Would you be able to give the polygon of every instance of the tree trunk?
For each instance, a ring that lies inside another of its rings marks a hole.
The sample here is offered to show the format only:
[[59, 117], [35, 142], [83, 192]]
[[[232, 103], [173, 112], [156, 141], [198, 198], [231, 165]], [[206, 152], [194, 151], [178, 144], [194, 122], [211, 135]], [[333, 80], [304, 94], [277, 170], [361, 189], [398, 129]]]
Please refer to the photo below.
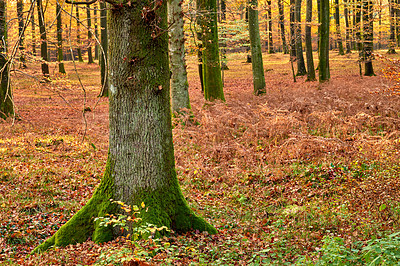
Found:
[[63, 38], [62, 34], [63, 32], [62, 25], [62, 21], [61, 6], [59, 2], [59, 0], [57, 0], [56, 5], [56, 10], [57, 30], [57, 57], [59, 72], [64, 74], [66, 73], [63, 61]]
[[373, 56], [372, 51], [373, 53], [373, 4], [372, 0], [364, 0], [363, 5], [363, 24], [364, 46], [364, 61], [365, 71], [364, 75], [367, 76], [375, 76], [373, 69], [373, 63], [372, 65]]
[[143, 223], [149, 223], [159, 226], [166, 226], [177, 232], [185, 232], [191, 230], [207, 231], [211, 233], [216, 233], [215, 229], [190, 209], [181, 191], [176, 177], [172, 135], [169, 86], [168, 34], [161, 29], [167, 29], [167, 11], [165, 2], [154, 11], [152, 1], [146, 0], [134, 6], [124, 4], [117, 8], [109, 10], [108, 29], [109, 34], [110, 72], [110, 101], [109, 112], [110, 122], [109, 153], [105, 172], [100, 185], [86, 205], [77, 213], [50, 238], [36, 248], [34, 252], [45, 250], [53, 245], [60, 246], [86, 241], [90, 236], [96, 242], [108, 241], [121, 232], [103, 227], [93, 221], [95, 217], [103, 216], [107, 213], [115, 213], [116, 209], [110, 199], [123, 202], [129, 206], [145, 204], [147, 210], [140, 213]]
[[221, 17], [221, 20], [224, 21], [226, 20], [226, 0], [220, 0]]
[[201, 15], [198, 19], [201, 31], [201, 38], [203, 50], [202, 51], [202, 65], [204, 93], [205, 99], [211, 101], [216, 99], [225, 100], [223, 90], [221, 70], [220, 64], [218, 38], [217, 17], [217, 9], [216, 0], [197, 0], [197, 7]]
[[307, 74], [303, 53], [302, 41], [301, 26], [301, 1], [303, 0], [296, 0], [295, 3], [295, 22], [296, 20], [295, 26], [295, 30], [296, 50], [297, 72], [296, 76], [303, 76]]
[[[37, 55], [36, 48], [36, 41], [35, 18], [33, 10], [31, 13], [31, 20], [30, 18], [31, 28], [32, 38], [31, 42], [33, 43], [31, 45], [32, 49], [32, 55], [35, 56]], [[32, 3], [35, 0], [31, 0], [31, 5]]]
[[320, 9], [321, 7], [320, 14], [321, 18], [320, 33], [319, 56], [319, 82], [323, 82], [330, 79], [329, 60], [329, 27], [330, 21], [329, 10], [330, 12], [329, 5], [329, 0], [320, 0]]
[[400, 45], [400, 7], [399, 9], [400, 1], [398, 0], [394, 0], [394, 4], [395, 3], [393, 7], [394, 7], [395, 14], [396, 20], [395, 24], [396, 26], [396, 33], [397, 47], [399, 47]]
[[17, 12], [19, 35], [19, 43], [20, 59], [20, 63], [21, 63], [20, 67], [24, 69], [28, 66], [26, 66], [25, 51], [25, 47], [24, 45], [25, 41], [24, 26], [23, 7], [23, 2], [22, 0], [18, 0], [17, 3]]
[[307, 68], [308, 68], [307, 75], [307, 81], [315, 81], [316, 79], [314, 66], [313, 55], [312, 42], [311, 35], [311, 31], [312, 11], [312, 0], [307, 0], [306, 11], [306, 17], [305, 38], [306, 48]]
[[80, 29], [80, 17], [78, 5], [76, 5], [76, 12], [77, 34], [77, 43], [78, 49], [77, 47], [78, 60], [79, 62], [83, 62], [81, 46]]
[[250, 47], [251, 48], [252, 64], [253, 80], [254, 94], [258, 95], [262, 94], [266, 92], [266, 88], [262, 56], [260, 36], [259, 31], [258, 8], [258, 0], [252, 0], [249, 4], [249, 19], [248, 21], [249, 25]]
[[170, 26], [169, 35], [169, 49], [171, 76], [171, 85], [172, 107], [173, 114], [174, 112], [180, 113], [184, 109], [190, 109], [190, 104], [188, 88], [189, 86], [187, 78], [186, 64], [185, 60], [184, 33], [183, 29], [184, 23], [183, 19], [182, 4], [181, 0], [169, 0], [168, 5], [168, 22]]
[[95, 40], [96, 38], [94, 49], [94, 58], [95, 60], [99, 60], [99, 49], [98, 40], [99, 42], [98, 36], [99, 38], [98, 31], [98, 24], [97, 11], [98, 7], [97, 3], [94, 7], [93, 13], [94, 19], [94, 26]]
[[88, 55], [88, 64], [92, 64], [94, 63], [92, 49], [92, 40], [91, 23], [91, 18], [90, 5], [87, 5], [86, 9], [87, 19], [87, 23], [88, 33], [87, 31], [88, 41], [87, 49]]
[[41, 65], [42, 73], [45, 78], [47, 78], [51, 75], [49, 75], [48, 59], [48, 55], [47, 40], [45, 24], [44, 19], [44, 15], [43, 11], [42, 0], [37, 0], [38, 20], [40, 33], [41, 45], [41, 57], [42, 61]]
[[339, 51], [339, 55], [344, 55], [344, 51], [342, 39], [341, 35], [340, 24], [340, 15], [339, 0], [335, 0], [335, 16], [336, 34]]
[[346, 31], [345, 29], [346, 36], [345, 34], [346, 50], [346, 54], [351, 53], [351, 44], [350, 33], [349, 14], [348, 3], [349, 5], [349, 0], [344, 0], [344, 11], [345, 23]]
[[355, 26], [356, 24], [355, 32], [357, 48], [359, 54], [359, 58], [360, 74], [361, 76], [361, 62], [363, 59], [364, 58], [363, 53], [363, 45], [361, 39], [361, 0], [355, 0], [355, 5], [356, 3], [355, 10]]
[[0, 69], [4, 69], [1, 74], [0, 95], [0, 118], [5, 119], [10, 116], [14, 115], [13, 103], [12, 98], [12, 94], [10, 89], [8, 77], [9, 77], [9, 65], [6, 66], [7, 61], [6, 56], [7, 31], [6, 14], [6, 4], [5, 0], [0, 0], [0, 36], [4, 36], [0, 43]]
[[109, 92], [108, 75], [108, 44], [107, 23], [107, 4], [101, 1], [100, 6], [100, 24], [101, 32], [100, 30], [101, 38], [101, 43], [102, 51], [100, 59], [101, 78], [102, 90], [102, 91], [100, 96], [104, 97], [108, 97]]
[[266, 29], [268, 34], [268, 42], [267, 40], [268, 53], [271, 54], [275, 53], [273, 45], [272, 25], [272, 7], [271, 0], [267, 0], [267, 10], [266, 14], [267, 20], [267, 25]]
[[390, 32], [390, 36], [389, 45], [388, 54], [394, 54], [396, 53], [395, 48], [396, 43], [395, 32], [395, 14], [393, 4], [394, 6], [394, 0], [389, 0], [389, 10]]
[[295, 0], [290, 0], [290, 54], [292, 58], [296, 58], [296, 43], [295, 18]]
[[284, 11], [283, 0], [278, 0], [279, 21], [280, 31], [281, 31], [281, 35], [283, 50], [284, 54], [288, 54], [289, 53], [286, 41], [285, 31], [284, 18]]

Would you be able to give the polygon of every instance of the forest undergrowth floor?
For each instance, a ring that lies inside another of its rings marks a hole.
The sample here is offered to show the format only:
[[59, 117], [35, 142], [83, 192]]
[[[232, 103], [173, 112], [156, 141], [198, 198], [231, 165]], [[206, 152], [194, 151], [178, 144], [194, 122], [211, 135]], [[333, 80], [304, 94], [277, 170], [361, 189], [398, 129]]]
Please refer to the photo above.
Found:
[[[172, 234], [157, 241], [143, 240], [132, 243], [119, 239], [109, 243], [97, 244], [90, 242], [54, 249], [42, 254], [27, 256], [37, 245], [51, 235], [87, 202], [99, 182], [105, 167], [108, 142], [108, 100], [97, 97], [100, 92], [99, 65], [76, 64], [85, 88], [80, 87], [72, 63], [66, 61], [67, 75], [55, 75], [56, 67], [52, 62], [52, 82], [42, 83], [17, 71], [11, 74], [18, 117], [0, 123], [0, 264], [21, 265], [106, 265], [134, 258], [141, 261], [124, 265], [152, 264], [193, 265], [239, 265], [292, 264], [301, 256], [316, 258], [324, 236], [336, 236], [342, 238], [347, 245], [396, 232], [400, 230], [400, 98], [388, 89], [395, 84], [383, 76], [384, 61], [374, 61], [377, 76], [360, 78], [356, 54], [339, 56], [332, 52], [331, 61], [331, 80], [323, 84], [305, 81], [305, 77], [298, 77], [294, 84], [288, 56], [280, 54], [264, 55], [267, 94], [260, 96], [252, 95], [251, 65], [244, 62], [247, 55], [238, 53], [228, 55], [229, 70], [224, 71], [226, 102], [205, 102], [198, 83], [196, 58], [188, 57], [190, 95], [193, 115], [174, 117], [174, 140], [177, 172], [183, 192], [192, 208], [217, 228], [220, 233], [212, 236], [197, 232], [180, 235]], [[39, 64], [29, 64], [26, 73], [40, 79]]]

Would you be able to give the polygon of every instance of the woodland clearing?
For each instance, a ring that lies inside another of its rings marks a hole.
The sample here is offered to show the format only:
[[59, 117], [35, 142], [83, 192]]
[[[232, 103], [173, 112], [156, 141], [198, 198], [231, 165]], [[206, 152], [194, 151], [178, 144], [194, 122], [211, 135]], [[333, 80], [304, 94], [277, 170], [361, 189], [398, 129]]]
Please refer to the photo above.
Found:
[[[386, 65], [381, 61], [374, 61], [377, 77], [359, 77], [357, 53], [341, 56], [331, 51], [331, 80], [325, 83], [305, 82], [306, 77], [298, 77], [294, 84], [288, 55], [276, 54], [264, 54], [264, 63], [267, 93], [261, 96], [253, 96], [252, 91], [251, 64], [245, 64], [246, 53], [227, 54], [229, 70], [224, 71], [224, 89], [226, 102], [205, 102], [199, 84], [195, 57], [188, 57], [190, 96], [193, 115], [174, 117], [174, 138], [176, 167], [182, 190], [191, 207], [218, 229], [219, 234], [211, 236], [202, 233], [181, 235], [172, 234], [157, 241], [145, 240], [129, 243], [122, 239], [103, 244], [95, 244], [91, 241], [27, 257], [34, 247], [51, 235], [86, 203], [101, 178], [107, 157], [108, 129], [108, 99], [96, 97], [100, 94], [99, 66], [95, 64], [77, 63], [77, 68], [85, 88], [80, 87], [72, 62], [65, 62], [68, 75], [57, 75], [55, 62], [50, 64], [52, 83], [40, 83], [18, 71], [11, 73], [18, 119], [0, 122], [0, 263], [27, 265], [90, 265], [96, 263], [103, 265], [131, 257], [156, 264], [186, 265], [192, 264], [233, 265], [293, 264], [301, 256], [316, 258], [325, 236], [340, 237], [347, 247], [375, 237], [380, 237], [399, 231], [400, 223], [400, 163], [400, 98], [388, 89], [395, 84], [383, 76], [382, 70]], [[41, 74], [37, 64], [29, 64], [26, 73], [39, 78]]]

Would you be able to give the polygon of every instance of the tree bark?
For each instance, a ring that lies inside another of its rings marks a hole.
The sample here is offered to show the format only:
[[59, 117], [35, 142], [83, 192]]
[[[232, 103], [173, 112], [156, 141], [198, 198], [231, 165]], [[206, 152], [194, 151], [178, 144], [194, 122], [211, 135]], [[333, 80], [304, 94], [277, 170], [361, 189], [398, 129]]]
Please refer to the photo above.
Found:
[[307, 74], [303, 53], [302, 41], [301, 26], [301, 1], [303, 0], [296, 0], [295, 3], [295, 22], [296, 20], [295, 27], [295, 34], [296, 54], [297, 68], [297, 72], [296, 76], [303, 76]]
[[91, 23], [91, 18], [90, 5], [87, 5], [86, 9], [87, 19], [87, 26], [88, 30], [87, 34], [88, 40], [87, 50], [88, 56], [88, 64], [92, 64], [94, 63], [92, 49], [92, 40]]
[[186, 232], [192, 230], [208, 231], [210, 233], [216, 233], [216, 229], [199, 217], [190, 209], [180, 189], [175, 170], [170, 107], [168, 44], [168, 34], [162, 29], [167, 29], [167, 10], [166, 1], [154, 9], [154, 2], [147, 0], [133, 6], [124, 3], [117, 8], [110, 9], [108, 23], [110, 63], [110, 92], [109, 119], [110, 123], [109, 152], [105, 173], [99, 186], [88, 203], [50, 238], [36, 248], [33, 252], [45, 250], [53, 245], [60, 246], [85, 241], [90, 237], [96, 242], [103, 242], [111, 239], [122, 232], [117, 230], [113, 231], [94, 222], [94, 218], [109, 213], [115, 213], [116, 209], [110, 199], [121, 201], [129, 206], [145, 204], [147, 210], [140, 213], [143, 223], [149, 223], [159, 226], [165, 226], [177, 232]]
[[268, 53], [271, 54], [275, 53], [273, 44], [272, 25], [272, 5], [271, 0], [267, 0], [267, 9], [266, 13], [267, 23], [266, 29], [268, 34], [268, 42], [267, 40]]
[[373, 61], [373, 53], [372, 55], [373, 49], [373, 4], [372, 0], [364, 0], [363, 5], [363, 24], [364, 46], [364, 64], [365, 70], [364, 75], [367, 76], [375, 76], [375, 74], [373, 68], [372, 59]]
[[171, 75], [171, 85], [172, 107], [173, 113], [180, 113], [184, 109], [190, 109], [190, 105], [187, 75], [185, 58], [184, 35], [183, 27], [184, 25], [182, 7], [182, 2], [179, 0], [169, 0], [168, 5], [168, 22], [170, 26], [169, 35], [169, 51]]
[[98, 5], [97, 3], [94, 7], [93, 13], [94, 21], [94, 26], [95, 40], [96, 38], [94, 49], [94, 60], [99, 60], [99, 47], [98, 43], [99, 39], [98, 28], [98, 20], [97, 13]]
[[[31, 39], [32, 45], [31, 43], [32, 51], [32, 55], [35, 56], [37, 55], [36, 48], [36, 36], [35, 21], [35, 17], [34, 12], [31, 12], [31, 25], [32, 41]], [[32, 3], [35, 0], [31, 0], [31, 5]]]
[[290, 54], [292, 58], [296, 58], [296, 40], [295, 21], [295, 0], [290, 0]]
[[306, 5], [306, 17], [305, 38], [306, 48], [307, 68], [307, 81], [315, 81], [316, 79], [314, 66], [313, 55], [312, 42], [311, 35], [311, 31], [312, 11], [312, 0], [307, 0]]
[[330, 79], [329, 60], [329, 26], [330, 22], [329, 11], [329, 0], [320, 0], [320, 14], [321, 18], [320, 33], [319, 56], [319, 67], [318, 65], [319, 73], [319, 82], [324, 82]]
[[83, 62], [81, 46], [80, 29], [80, 17], [78, 5], [76, 5], [76, 12], [77, 34], [77, 43], [78, 49], [77, 47], [78, 60], [79, 62]]
[[396, 53], [395, 48], [396, 45], [395, 24], [396, 19], [395, 18], [394, 4], [394, 0], [389, 0], [389, 10], [390, 32], [389, 48], [387, 53], [390, 54], [394, 54]]
[[262, 94], [266, 92], [266, 88], [262, 56], [260, 36], [259, 31], [258, 8], [258, 0], [252, 0], [249, 4], [249, 18], [248, 20], [249, 26], [250, 44], [252, 60], [253, 85], [254, 91], [252, 92], [256, 95]]
[[2, 73], [0, 73], [1, 77], [0, 92], [0, 118], [5, 119], [10, 116], [14, 115], [13, 103], [12, 98], [12, 94], [10, 89], [8, 77], [9, 77], [9, 65], [5, 65], [8, 63], [6, 58], [7, 38], [7, 34], [6, 11], [6, 0], [0, 0], [0, 36], [2, 36], [0, 43], [0, 69], [4, 69]]
[[351, 53], [351, 40], [350, 36], [351, 36], [349, 19], [350, 15], [349, 14], [349, 0], [344, 0], [344, 11], [345, 23], [346, 31], [345, 29], [346, 36], [345, 34], [346, 50], [345, 52], [346, 54]]
[[362, 8], [361, 4], [361, 0], [354, 0], [355, 2], [355, 21], [356, 29], [355, 27], [356, 44], [359, 55], [359, 60], [360, 72], [360, 76], [361, 74], [361, 62], [363, 59], [364, 58], [363, 53], [363, 44], [361, 38], [361, 8]]
[[289, 53], [286, 40], [284, 20], [284, 11], [283, 0], [278, 0], [279, 21], [279, 23], [281, 35], [283, 50], [284, 54], [288, 54]]
[[101, 94], [100, 96], [104, 97], [108, 97], [109, 92], [108, 75], [108, 44], [107, 23], [107, 4], [101, 1], [100, 6], [100, 24], [101, 32], [100, 30], [101, 38], [101, 43], [102, 51], [100, 59], [101, 78], [102, 90]]
[[62, 25], [62, 21], [61, 6], [59, 2], [59, 0], [57, 0], [56, 5], [56, 10], [57, 30], [57, 57], [59, 72], [64, 74], [66, 73], [63, 61], [63, 38], [62, 34], [63, 32]]
[[225, 101], [223, 90], [221, 70], [219, 54], [217, 19], [217, 7], [216, 0], [197, 0], [197, 7], [201, 15], [198, 19], [201, 31], [200, 36], [203, 48], [202, 53], [202, 73], [205, 99], [212, 101], [217, 99]]
[[340, 15], [339, 0], [335, 0], [335, 19], [336, 31], [336, 35], [339, 51], [339, 55], [344, 55], [344, 51], [342, 39], [341, 35], [340, 24]]
[[18, 20], [19, 38], [19, 42], [20, 60], [20, 67], [24, 69], [27, 68], [25, 56], [25, 41], [24, 26], [23, 7], [24, 7], [23, 2], [22, 0], [18, 0], [17, 3], [17, 16]]
[[42, 0], [37, 0], [38, 20], [40, 33], [41, 45], [41, 57], [42, 61], [41, 66], [42, 73], [45, 78], [47, 78], [51, 75], [49, 73], [48, 60], [48, 54], [47, 41], [46, 30], [44, 20], [44, 15], [43, 11]]

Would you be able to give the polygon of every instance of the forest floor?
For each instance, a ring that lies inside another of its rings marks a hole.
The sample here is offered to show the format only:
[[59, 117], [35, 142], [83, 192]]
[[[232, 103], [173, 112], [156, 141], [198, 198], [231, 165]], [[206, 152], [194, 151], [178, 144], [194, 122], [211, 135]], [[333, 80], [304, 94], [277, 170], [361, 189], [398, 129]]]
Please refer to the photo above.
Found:
[[[383, 76], [384, 61], [374, 61], [376, 77], [360, 77], [356, 54], [339, 56], [331, 52], [331, 80], [323, 84], [305, 81], [306, 77], [298, 77], [294, 84], [288, 55], [278, 54], [264, 55], [267, 94], [260, 96], [253, 96], [251, 65], [245, 63], [246, 54], [228, 54], [228, 70], [224, 72], [226, 102], [205, 102], [199, 86], [195, 56], [188, 58], [190, 93], [193, 116], [175, 118], [173, 128], [177, 172], [183, 192], [192, 208], [217, 228], [220, 233], [212, 236], [203, 233], [180, 235], [173, 234], [157, 241], [147, 240], [128, 242], [123, 239], [103, 244], [85, 243], [51, 250], [43, 254], [27, 257], [34, 247], [51, 235], [87, 202], [99, 182], [105, 167], [108, 143], [108, 99], [97, 97], [100, 92], [99, 65], [76, 64], [84, 87], [80, 87], [72, 62], [66, 62], [67, 75], [56, 75], [56, 65], [52, 64], [52, 83], [42, 83], [18, 71], [11, 73], [18, 118], [0, 123], [0, 264], [21, 265], [112, 265], [132, 257], [149, 263], [179, 265], [239, 265], [292, 264], [302, 258], [313, 260], [321, 257], [324, 243], [354, 248], [365, 246], [367, 240], [386, 236], [400, 230], [400, 98], [389, 90], [395, 83]], [[30, 64], [24, 73], [40, 78], [40, 66]]]

